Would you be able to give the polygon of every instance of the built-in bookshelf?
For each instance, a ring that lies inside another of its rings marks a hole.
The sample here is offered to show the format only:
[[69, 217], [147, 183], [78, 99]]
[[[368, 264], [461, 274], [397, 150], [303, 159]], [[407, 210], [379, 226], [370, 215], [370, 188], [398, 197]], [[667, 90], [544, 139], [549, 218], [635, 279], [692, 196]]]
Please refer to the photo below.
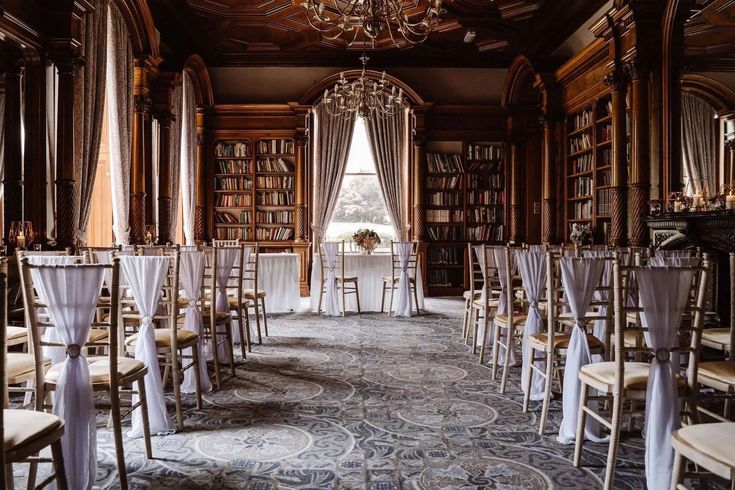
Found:
[[294, 170], [295, 156], [293, 139], [284, 138], [266, 138], [253, 140], [249, 139], [217, 141], [214, 146], [215, 171], [214, 178], [214, 237], [218, 239], [235, 239], [265, 241], [288, 241], [294, 239], [294, 206], [295, 178]]
[[427, 146], [427, 166], [425, 179], [426, 213], [425, 225], [428, 248], [426, 257], [427, 285], [431, 295], [456, 294], [465, 288], [466, 276], [466, 242], [484, 243], [498, 243], [504, 239], [505, 159], [505, 144], [501, 142], [430, 142]]

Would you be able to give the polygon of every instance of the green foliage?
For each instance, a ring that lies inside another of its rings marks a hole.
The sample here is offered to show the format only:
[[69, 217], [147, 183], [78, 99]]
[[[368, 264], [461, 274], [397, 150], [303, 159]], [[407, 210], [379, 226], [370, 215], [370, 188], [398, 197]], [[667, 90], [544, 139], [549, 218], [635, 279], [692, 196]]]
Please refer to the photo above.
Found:
[[345, 180], [341, 196], [338, 200], [334, 215], [332, 219], [337, 222], [358, 223], [390, 224], [386, 207], [377, 180], [376, 176], [347, 176]]

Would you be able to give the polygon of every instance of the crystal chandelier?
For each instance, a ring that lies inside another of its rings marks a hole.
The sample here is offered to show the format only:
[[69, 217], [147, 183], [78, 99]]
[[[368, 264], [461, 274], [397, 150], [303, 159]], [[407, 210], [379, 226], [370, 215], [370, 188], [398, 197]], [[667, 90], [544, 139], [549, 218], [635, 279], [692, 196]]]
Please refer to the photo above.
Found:
[[386, 30], [394, 45], [399, 45], [395, 30], [410, 44], [422, 43], [438, 25], [440, 15], [445, 12], [441, 6], [443, 0], [428, 0], [429, 4], [420, 19], [411, 19], [404, 9], [403, 0], [304, 0], [300, 5], [306, 9], [308, 22], [315, 29], [323, 33], [326, 39], [333, 40], [343, 36], [350, 47], [357, 39], [361, 31], [366, 41], [370, 42], [373, 47], [380, 34]]
[[349, 81], [342, 72], [340, 78], [332, 90], [326, 89], [321, 102], [329, 114], [334, 117], [354, 118], [361, 117], [368, 120], [374, 117], [383, 118], [394, 115], [408, 106], [401, 87], [397, 91], [395, 86], [386, 80], [384, 71], [380, 80], [372, 79], [366, 75], [366, 66], [369, 59], [364, 53], [360, 58], [362, 65], [361, 77]]

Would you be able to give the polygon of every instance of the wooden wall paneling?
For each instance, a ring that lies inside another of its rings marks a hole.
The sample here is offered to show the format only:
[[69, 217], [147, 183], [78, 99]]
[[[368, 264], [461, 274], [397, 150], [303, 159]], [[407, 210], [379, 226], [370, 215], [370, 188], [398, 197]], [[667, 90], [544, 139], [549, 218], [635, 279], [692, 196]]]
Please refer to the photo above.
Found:
[[4, 75], [5, 81], [4, 136], [4, 175], [3, 179], [4, 195], [3, 223], [4, 227], [3, 234], [8, 244], [9, 235], [8, 231], [12, 221], [23, 221], [23, 167], [21, 133], [21, 89], [23, 66], [22, 54], [18, 46], [5, 42], [0, 47], [0, 69]]
[[143, 243], [145, 239], [146, 211], [146, 138], [150, 138], [150, 134], [146, 134], [146, 120], [149, 116], [151, 105], [149, 81], [148, 77], [150, 66], [146, 60], [136, 59], [134, 70], [134, 111], [132, 129], [132, 154], [130, 188], [130, 239], [132, 243]]
[[45, 80], [46, 72], [44, 62], [31, 52], [26, 58], [23, 78], [25, 99], [24, 110], [25, 141], [23, 169], [24, 189], [24, 219], [32, 222], [35, 235], [35, 243], [45, 243], [47, 218], [46, 213], [46, 116]]
[[206, 241], [207, 219], [206, 206], [207, 198], [207, 192], [205, 162], [205, 111], [203, 107], [198, 107], [196, 113], [197, 149], [196, 159], [197, 164], [196, 169], [196, 193], [195, 224], [195, 239], [198, 241]]
[[171, 131], [175, 116], [173, 112], [173, 95], [176, 83], [180, 78], [174, 73], [160, 73], [153, 87], [152, 96], [153, 103], [151, 115], [158, 120], [160, 127], [160, 133], [158, 145], [159, 151], [159, 167], [158, 172], [159, 176], [158, 189], [158, 244], [175, 243], [175, 237], [171, 235], [171, 222], [175, 215], [174, 204], [172, 200], [173, 191], [172, 186], [171, 149], [170, 145]]

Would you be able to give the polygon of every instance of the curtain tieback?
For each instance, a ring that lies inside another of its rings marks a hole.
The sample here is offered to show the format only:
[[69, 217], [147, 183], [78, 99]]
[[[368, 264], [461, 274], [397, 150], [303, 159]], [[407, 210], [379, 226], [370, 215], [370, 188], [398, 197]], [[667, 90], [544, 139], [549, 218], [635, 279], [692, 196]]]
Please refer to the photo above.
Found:
[[660, 348], [655, 351], [655, 356], [658, 361], [662, 363], [667, 362], [670, 360], [670, 352], [668, 349], [664, 348]]
[[152, 316], [148, 315], [144, 316], [143, 316], [141, 320], [141, 326], [149, 325], [152, 324], [153, 320]]
[[80, 356], [81, 352], [81, 347], [77, 344], [72, 344], [67, 346], [66, 351], [67, 354], [69, 358], [74, 359], [78, 358]]
[[537, 301], [530, 301], [529, 304], [529, 308], [533, 310], [538, 311], [539, 309], [539, 302]]
[[574, 322], [576, 327], [578, 327], [582, 329], [582, 330], [586, 330], [586, 324], [584, 320], [582, 319], [575, 319]]
[[197, 300], [195, 299], [190, 299], [188, 303], [189, 308], [195, 308], [197, 305]]

